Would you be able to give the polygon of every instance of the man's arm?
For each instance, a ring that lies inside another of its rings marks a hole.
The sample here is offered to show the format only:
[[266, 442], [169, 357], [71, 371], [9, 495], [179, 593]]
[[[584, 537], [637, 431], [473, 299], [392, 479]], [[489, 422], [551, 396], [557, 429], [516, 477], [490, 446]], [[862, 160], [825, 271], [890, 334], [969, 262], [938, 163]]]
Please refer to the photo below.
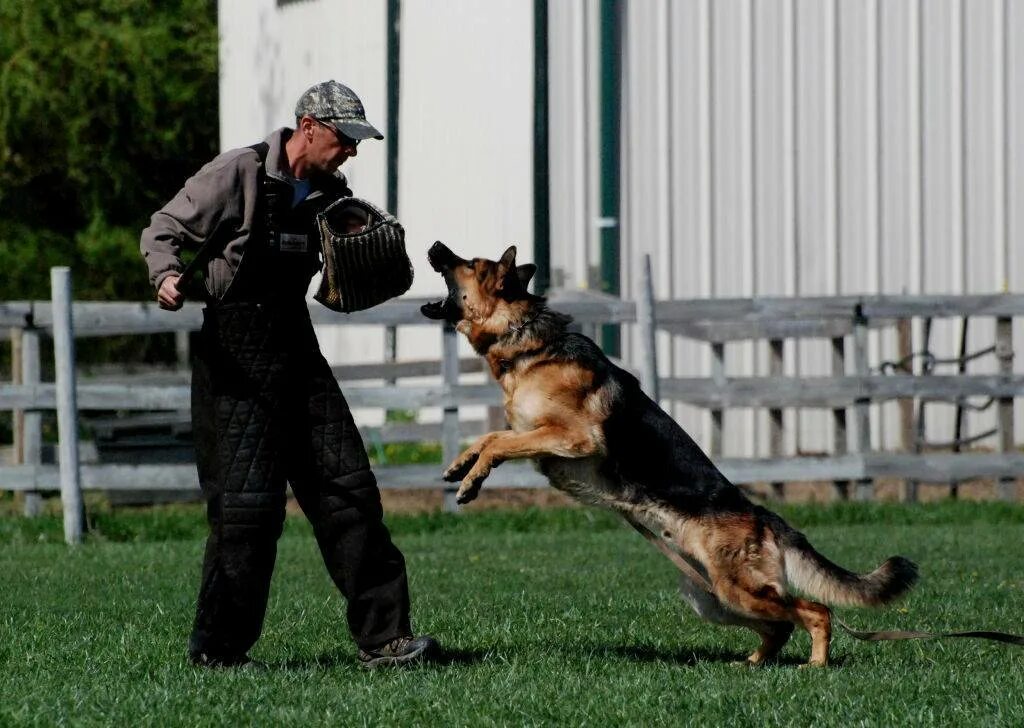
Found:
[[183, 248], [196, 250], [216, 235], [222, 226], [241, 219], [240, 209], [243, 204], [242, 184], [238, 153], [230, 153], [220, 156], [205, 166], [189, 179], [174, 198], [152, 216], [150, 224], [141, 234], [140, 249], [148, 266], [150, 282], [158, 289], [157, 298], [162, 308], [175, 310], [182, 305], [184, 297], [176, 285], [184, 266], [180, 256]]
[[157, 296], [158, 303], [162, 309], [174, 311], [180, 309], [184, 302], [184, 294], [178, 290], [177, 284], [181, 276], [173, 272], [166, 275], [163, 279], [158, 289]]

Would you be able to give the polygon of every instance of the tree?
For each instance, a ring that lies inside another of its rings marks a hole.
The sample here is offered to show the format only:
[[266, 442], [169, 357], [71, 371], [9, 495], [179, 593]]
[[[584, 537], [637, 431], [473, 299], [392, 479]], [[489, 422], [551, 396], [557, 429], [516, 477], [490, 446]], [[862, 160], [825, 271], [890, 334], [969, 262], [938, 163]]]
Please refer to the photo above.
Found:
[[137, 245], [138, 235], [150, 215], [179, 189], [185, 178], [215, 154], [218, 143], [216, 0], [0, 0], [0, 191], [0, 267], [7, 282], [0, 289], [0, 299], [48, 297], [48, 266], [56, 263], [75, 266], [77, 298], [152, 298]]

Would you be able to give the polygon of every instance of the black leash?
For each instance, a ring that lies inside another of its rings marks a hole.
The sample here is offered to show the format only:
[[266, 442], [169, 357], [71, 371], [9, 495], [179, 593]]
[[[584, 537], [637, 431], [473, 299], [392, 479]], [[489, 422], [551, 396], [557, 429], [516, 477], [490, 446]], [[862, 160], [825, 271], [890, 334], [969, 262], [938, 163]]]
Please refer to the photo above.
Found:
[[[967, 638], [984, 639], [1024, 647], [1024, 636], [994, 631], [981, 630], [946, 632], [928, 632], [912, 630], [895, 630], [865, 631], [853, 629], [841, 621], [833, 612], [831, 618], [845, 632], [856, 639], [870, 642], [908, 640], [925, 640], [955, 638]], [[712, 595], [714, 590], [705, 576], [698, 571], [678, 553], [641, 523], [627, 517], [628, 522], [671, 561], [693, 582]]]
[[856, 630], [843, 623], [834, 613], [831, 619], [849, 635], [859, 640], [872, 642], [881, 641], [910, 640], [926, 640], [952, 638], [971, 638], [984, 639], [1019, 646], [1024, 646], [1024, 636], [994, 631], [981, 630], [973, 631], [939, 632], [928, 632], [912, 630], [896, 630], [866, 631]]

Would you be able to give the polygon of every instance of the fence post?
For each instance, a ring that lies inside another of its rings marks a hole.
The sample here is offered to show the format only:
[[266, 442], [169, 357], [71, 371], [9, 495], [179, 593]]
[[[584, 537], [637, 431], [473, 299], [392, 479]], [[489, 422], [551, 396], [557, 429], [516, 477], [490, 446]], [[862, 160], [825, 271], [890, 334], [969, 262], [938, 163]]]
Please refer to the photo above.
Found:
[[[713, 458], [720, 458], [723, 453], [723, 441], [724, 409], [711, 409], [712, 427], [710, 441], [710, 450]], [[712, 342], [712, 378], [717, 386], [724, 387], [726, 383], [725, 370], [725, 344], [721, 342]]]
[[[22, 420], [21, 463], [38, 469], [42, 462], [42, 413], [38, 410], [31, 409], [24, 411]], [[39, 330], [32, 328], [26, 328], [21, 333], [21, 383], [27, 386], [38, 386], [41, 380], [40, 349]], [[37, 491], [26, 491], [24, 497], [24, 516], [29, 517], [37, 517], [42, 511], [42, 495]]]
[[[908, 318], [902, 318], [897, 320], [897, 360], [902, 363], [900, 373], [904, 375], [913, 375], [912, 356], [913, 352], [912, 335], [912, 320]], [[901, 450], [905, 453], [914, 452], [915, 430], [914, 415], [915, 407], [913, 398], [900, 398], [898, 402], [900, 417]], [[917, 501], [918, 493], [918, 484], [916, 479], [906, 478], [903, 483], [901, 500], [906, 503], [912, 503]]]
[[79, 466], [77, 405], [75, 373], [75, 354], [72, 312], [72, 286], [70, 269], [66, 267], [53, 267], [51, 271], [51, 287], [53, 319], [53, 331], [56, 383], [61, 492], [65, 540], [70, 546], [81, 542], [84, 529], [84, 515]]
[[[846, 455], [848, 451], [848, 432], [846, 407], [832, 409], [833, 429], [833, 446], [834, 454], [838, 456]], [[844, 336], [831, 338], [832, 362], [832, 376], [839, 378], [846, 376], [846, 340]], [[849, 500], [849, 481], [840, 479], [833, 481], [837, 496], [842, 500]]]
[[[442, 378], [446, 391], [457, 385], [459, 377], [458, 344], [457, 333], [453, 325], [445, 321], [442, 331]], [[458, 407], [450, 400], [443, 408], [442, 421], [442, 450], [443, 468], [452, 462], [459, 453], [460, 436]], [[443, 511], [454, 513], [460, 511], [456, 500], [457, 484], [446, 483], [443, 498]]]
[[[770, 453], [773, 458], [781, 458], [783, 453], [783, 408], [769, 408], [769, 436]], [[783, 377], [784, 369], [783, 357], [784, 353], [784, 341], [780, 339], [770, 339], [769, 344], [769, 374], [773, 377]], [[779, 500], [783, 500], [785, 496], [785, 484], [781, 482], [771, 482], [771, 488], [772, 496]]]
[[[390, 365], [394, 364], [397, 359], [397, 326], [393, 325], [387, 325], [384, 330], [384, 358], [385, 364]], [[394, 386], [397, 382], [397, 378], [388, 376], [384, 381], [386, 386]], [[394, 410], [386, 409], [384, 419], [385, 423], [391, 422]]]
[[[11, 384], [16, 385], [22, 384], [22, 336], [21, 329], [17, 327], [10, 327], [11, 361]], [[22, 464], [22, 448], [24, 426], [23, 419], [24, 411], [16, 408], [12, 413], [12, 465]]]
[[[999, 374], [1009, 377], [1013, 375], [1013, 319], [1009, 317], [998, 317], [996, 324], [996, 352], [999, 363]], [[1014, 416], [1014, 397], [999, 398], [998, 407], [998, 427], [1001, 453], [1009, 453], [1015, 450]], [[1011, 477], [999, 478], [997, 489], [997, 495], [1000, 500], [1011, 501], [1015, 499], [1016, 479]]]
[[[397, 360], [397, 326], [393, 325], [387, 325], [384, 329], [384, 361], [388, 364], [394, 364]], [[394, 385], [397, 380], [393, 377], [386, 377], [385, 384], [389, 385]]]
[[657, 365], [656, 336], [656, 323], [653, 284], [650, 259], [650, 255], [644, 255], [640, 271], [636, 309], [638, 333], [643, 346], [643, 366], [641, 374], [642, 389], [656, 403], [660, 401]]
[[[856, 373], [858, 377], [866, 377], [868, 373], [867, 328], [867, 321], [858, 305], [854, 317], [854, 356]], [[858, 398], [855, 402], [855, 409], [857, 421], [857, 450], [865, 459], [865, 464], [871, 448], [870, 400], [866, 398]], [[866, 475], [857, 480], [855, 488], [855, 500], [864, 501], [872, 500], [874, 496], [874, 484], [872, 478]]]
[[176, 365], [179, 370], [184, 370], [190, 368], [190, 331], [180, 330], [175, 332]]

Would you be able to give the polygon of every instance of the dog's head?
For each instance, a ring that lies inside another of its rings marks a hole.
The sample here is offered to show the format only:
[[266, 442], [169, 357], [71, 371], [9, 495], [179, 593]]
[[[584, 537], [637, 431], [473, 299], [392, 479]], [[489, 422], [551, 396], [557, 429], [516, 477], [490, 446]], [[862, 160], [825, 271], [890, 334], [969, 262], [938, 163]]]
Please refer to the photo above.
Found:
[[442, 275], [448, 288], [448, 296], [440, 301], [424, 304], [420, 311], [428, 318], [447, 321], [454, 324], [475, 324], [501, 334], [510, 322], [519, 321], [532, 303], [544, 300], [527, 292], [527, 287], [537, 268], [534, 264], [515, 265], [516, 247], [511, 245], [498, 261], [476, 258], [470, 260], [460, 257], [438, 240], [428, 251], [428, 260], [434, 270]]

